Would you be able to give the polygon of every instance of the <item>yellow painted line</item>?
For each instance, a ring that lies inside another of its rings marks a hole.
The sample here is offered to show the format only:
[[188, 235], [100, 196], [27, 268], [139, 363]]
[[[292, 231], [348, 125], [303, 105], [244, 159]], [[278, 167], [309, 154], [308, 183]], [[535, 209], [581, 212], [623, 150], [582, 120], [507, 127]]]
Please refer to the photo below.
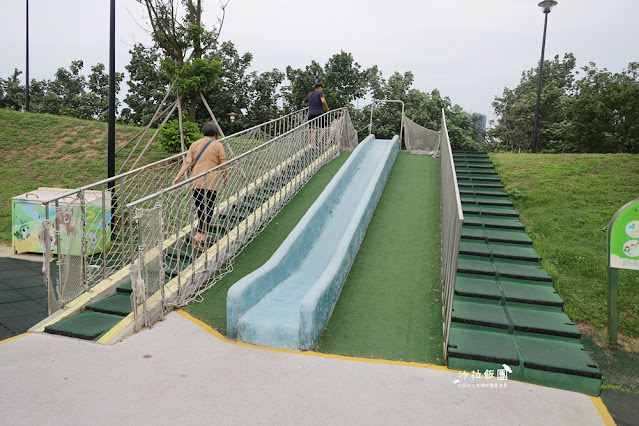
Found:
[[615, 426], [616, 424], [612, 417], [607, 408], [604, 404], [601, 398], [599, 397], [590, 396], [592, 401], [605, 424], [611, 426]]
[[3, 339], [5, 340], [0, 340], [0, 345], [20, 338], [26, 336], [31, 333], [26, 332], [28, 333], [23, 333], [9, 338]]
[[99, 339], [97, 341], [98, 344], [109, 344], [112, 339], [114, 338], [123, 330], [128, 326], [133, 323], [134, 319], [134, 315], [132, 312], [124, 318], [117, 324], [106, 333]]
[[445, 366], [441, 366], [433, 364], [389, 360], [353, 357], [315, 352], [311, 351], [299, 351], [265, 347], [238, 341], [231, 340], [226, 337], [205, 323], [201, 321], [182, 310], [178, 308], [177, 313], [200, 327], [218, 339], [226, 343], [234, 345], [247, 347], [265, 351], [310, 356], [340, 360], [381, 364], [404, 366], [415, 367], [448, 372], [453, 373], [458, 373], [458, 371], [449, 369]]

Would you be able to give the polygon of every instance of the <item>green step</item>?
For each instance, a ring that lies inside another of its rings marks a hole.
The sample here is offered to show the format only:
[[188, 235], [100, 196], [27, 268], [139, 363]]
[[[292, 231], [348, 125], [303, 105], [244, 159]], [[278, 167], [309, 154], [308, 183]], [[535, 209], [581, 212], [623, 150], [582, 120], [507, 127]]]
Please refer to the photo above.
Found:
[[487, 228], [483, 230], [489, 241], [518, 244], [523, 244], [532, 245], [532, 241], [525, 232], [516, 230], [498, 230]]
[[463, 240], [463, 238], [460, 242], [459, 254], [477, 256], [490, 257], [491, 254], [489, 246], [483, 241]]
[[102, 300], [92, 303], [86, 305], [86, 309], [97, 312], [114, 315], [125, 316], [132, 312], [132, 309], [130, 295], [118, 294]]
[[501, 181], [489, 183], [485, 182], [482, 183], [478, 182], [472, 183], [465, 180], [457, 182], [460, 188], [466, 188], [483, 190], [484, 189], [499, 189], [503, 190], [503, 186], [501, 183]]
[[514, 261], [510, 262], [495, 260], [494, 265], [501, 278], [511, 278], [536, 281], [552, 282], [552, 277], [543, 269], [539, 266], [534, 266], [529, 263], [518, 262]]
[[455, 295], [496, 300], [500, 300], [502, 296], [496, 280], [494, 277], [487, 277], [475, 275], [456, 274]]
[[[462, 325], [452, 324], [451, 327], [448, 348], [449, 364], [449, 368], [454, 369], [462, 369], [455, 365], [455, 358], [461, 359], [481, 361], [489, 363], [502, 364], [507, 364], [510, 366], [516, 366], [520, 364], [519, 358], [511, 335], [499, 330], [491, 331], [480, 329], [466, 328]], [[467, 365], [467, 362], [460, 365]]]
[[524, 336], [516, 334], [515, 338], [518, 344], [526, 368], [574, 375], [599, 379], [601, 378], [601, 373], [594, 362], [579, 342], [560, 339], [554, 339], [532, 336]]
[[489, 246], [494, 258], [499, 259], [505, 259], [522, 260], [532, 262], [540, 262], [541, 258], [533, 247], [529, 245], [501, 243], [497, 242], [491, 242]]
[[465, 196], [461, 195], [460, 198], [462, 204], [476, 204], [482, 206], [488, 206], [509, 207], [513, 207], [513, 203], [508, 200], [501, 197], [489, 197], [481, 196], [483, 197], [471, 196]]
[[500, 284], [506, 298], [506, 302], [515, 302], [529, 304], [552, 306], [562, 308], [564, 303], [562, 298], [559, 296], [553, 286], [545, 283], [540, 283], [529, 281], [524, 281], [504, 279], [500, 279]]
[[553, 312], [545, 310], [538, 310], [531, 308], [524, 308], [507, 305], [508, 313], [513, 323], [515, 331], [565, 337], [575, 339], [580, 339], [581, 334], [565, 313], [561, 312]]
[[489, 228], [508, 229], [525, 230], [525, 226], [517, 218], [501, 217], [493, 217], [483, 216], [481, 220], [483, 221], [485, 227]]
[[509, 329], [509, 321], [502, 306], [494, 303], [484, 303], [480, 302], [455, 300], [453, 306], [452, 321], [460, 323], [469, 324], [488, 327], [502, 329]]
[[127, 294], [131, 294], [132, 292], [132, 283], [130, 282], [128, 282], [117, 287], [116, 292], [118, 293]]
[[496, 275], [495, 270], [489, 258], [484, 258], [472, 256], [468, 256], [460, 255], [458, 261], [458, 267], [457, 271], [460, 273], [487, 275], [492, 276]]
[[60, 321], [54, 324], [45, 327], [45, 332], [49, 333], [87, 340], [95, 340], [108, 331], [121, 321], [123, 317], [96, 312], [85, 312], [80, 314]]

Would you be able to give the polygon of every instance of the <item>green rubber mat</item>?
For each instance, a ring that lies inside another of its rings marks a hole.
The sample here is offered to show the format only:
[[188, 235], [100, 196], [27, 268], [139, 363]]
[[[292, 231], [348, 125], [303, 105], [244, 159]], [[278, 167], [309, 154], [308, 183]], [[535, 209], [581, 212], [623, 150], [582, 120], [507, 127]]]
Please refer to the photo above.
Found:
[[456, 295], [486, 299], [499, 300], [502, 298], [502, 294], [495, 279], [491, 277], [486, 277], [474, 275], [457, 274], [456, 279], [455, 293]]
[[562, 308], [564, 303], [562, 298], [558, 295], [553, 286], [543, 282], [512, 280], [501, 278], [500, 282], [506, 301], [519, 303], [540, 305], [553, 306], [558, 308]]
[[492, 276], [496, 275], [495, 269], [492, 263], [489, 258], [485, 258], [474, 256], [470, 256], [460, 255], [458, 261], [458, 273], [463, 273], [481, 275], [487, 275]]
[[455, 365], [455, 358], [466, 359], [513, 366], [519, 365], [520, 361], [511, 335], [499, 330], [489, 331], [478, 329], [464, 328], [468, 326], [458, 324], [452, 324], [449, 342], [449, 368], [456, 369], [461, 369]]
[[517, 342], [524, 361], [524, 366], [527, 368], [570, 374], [600, 379], [602, 375], [592, 360], [579, 341], [573, 341], [561, 339], [549, 339], [532, 336], [525, 336], [517, 334], [515, 338]]
[[49, 326], [45, 327], [45, 332], [52, 334], [56, 334], [71, 337], [87, 340], [94, 340], [98, 338], [122, 320], [122, 317], [118, 316], [95, 312], [85, 312], [78, 315], [63, 320]]
[[532, 245], [532, 241], [525, 232], [516, 230], [498, 230], [486, 228], [484, 231], [487, 239], [492, 242], [500, 242], [518, 244], [523, 244]]
[[116, 291], [119, 293], [128, 294], [132, 293], [132, 283], [130, 282], [128, 282], [117, 287]]
[[[519, 215], [514, 208], [510, 207], [485, 206], [477, 206], [479, 207], [472, 206], [468, 207], [472, 209], [477, 209], [477, 212], [483, 216], [513, 217], [518, 219]], [[467, 207], [463, 206], [464, 213]]]
[[456, 169], [457, 176], [466, 176], [472, 178], [495, 177], [498, 173], [494, 171], [485, 170], [473, 169]]
[[132, 312], [131, 299], [129, 295], [117, 294], [102, 300], [86, 305], [87, 310], [115, 315], [125, 316]]
[[507, 198], [508, 194], [500, 188], [486, 188], [482, 189], [478, 188], [460, 188], [460, 195], [463, 196], [488, 197], [494, 197]]
[[482, 326], [501, 329], [509, 329], [509, 321], [502, 306], [496, 303], [486, 303], [480, 302], [455, 300], [453, 306], [452, 321], [455, 322]]
[[496, 217], [483, 216], [481, 219], [485, 227], [489, 228], [512, 229], [521, 230], [525, 230], [525, 226], [517, 218], [507, 217]]
[[499, 179], [495, 182], [473, 182], [466, 180], [458, 180], [458, 188], [468, 188], [481, 190], [484, 189], [503, 189], [503, 185], [501, 183]]
[[462, 239], [460, 242], [460, 246], [459, 253], [464, 255], [481, 256], [486, 257], [490, 257], [491, 253], [489, 246], [483, 241], [475, 240], [466, 240]]
[[460, 197], [462, 204], [476, 204], [482, 206], [494, 206], [513, 207], [513, 204], [506, 198], [500, 197], [470, 196], [466, 196], [462, 195]]
[[538, 266], [534, 266], [529, 262], [513, 261], [509, 262], [505, 260], [496, 260], [494, 263], [496, 269], [501, 278], [511, 278], [537, 281], [552, 282], [552, 278], [550, 276], [545, 270]]
[[464, 226], [463, 228], [462, 226], [461, 237], [463, 239], [482, 240], [482, 241], [486, 239], [483, 228], [473, 227], [468, 227]]
[[581, 334], [565, 313], [556, 311], [538, 310], [531, 308], [524, 308], [507, 305], [507, 310], [511, 318], [515, 331], [526, 332], [571, 338], [580, 340]]
[[509, 244], [505, 243], [491, 242], [490, 246], [490, 250], [494, 258], [507, 259], [520, 260], [532, 262], [539, 262], [541, 259], [536, 251], [532, 246], [520, 244]]

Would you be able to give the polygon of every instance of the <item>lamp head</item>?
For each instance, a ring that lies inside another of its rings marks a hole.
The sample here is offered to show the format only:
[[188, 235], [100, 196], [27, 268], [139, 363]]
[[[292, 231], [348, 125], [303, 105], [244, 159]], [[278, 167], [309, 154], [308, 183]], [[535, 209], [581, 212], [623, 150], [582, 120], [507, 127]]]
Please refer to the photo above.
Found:
[[232, 113], [228, 113], [228, 115], [230, 118], [231, 123], [235, 123], [234, 122], [236, 118], [239, 114], [238, 114], [234, 112], [230, 112]]
[[552, 7], [556, 6], [558, 2], [553, 0], [545, 0], [538, 3], [538, 6], [542, 8], [543, 9], [543, 13], [548, 13], [551, 11]]

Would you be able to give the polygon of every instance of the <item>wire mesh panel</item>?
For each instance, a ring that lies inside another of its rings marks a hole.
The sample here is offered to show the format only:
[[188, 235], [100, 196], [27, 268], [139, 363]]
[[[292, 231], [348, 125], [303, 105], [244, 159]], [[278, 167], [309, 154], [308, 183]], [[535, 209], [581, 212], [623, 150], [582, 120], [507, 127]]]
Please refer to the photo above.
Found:
[[428, 155], [435, 158], [439, 155], [440, 139], [440, 132], [434, 131], [418, 124], [404, 116], [405, 142], [407, 150], [412, 154]]
[[162, 205], [157, 205], [149, 209], [136, 209], [134, 221], [138, 229], [139, 240], [138, 245], [138, 254], [135, 267], [131, 268], [132, 298], [132, 307], [134, 312], [135, 326], [135, 332], [145, 326], [150, 326], [157, 321], [163, 318], [164, 310], [167, 305], [164, 291], [165, 275], [162, 251], [163, 239]]
[[157, 193], [127, 205], [129, 209], [149, 208], [158, 204], [164, 205], [162, 228], [163, 237], [162, 256], [167, 282], [165, 290], [170, 304], [180, 306], [201, 298], [202, 293], [210, 288], [232, 269], [232, 261], [249, 242], [258, 234], [320, 167], [339, 154], [342, 141], [353, 142], [341, 135], [354, 133], [347, 109], [338, 109], [305, 123], [266, 142], [254, 141], [255, 147], [214, 168]]
[[448, 345], [453, 305], [461, 231], [464, 219], [451, 148], [446, 125], [444, 113], [442, 109], [442, 125], [440, 134], [441, 160], [441, 194], [442, 224], [441, 228], [442, 250], [442, 310], [444, 343], [443, 348], [445, 361], [447, 359]]
[[55, 238], [57, 246], [58, 260], [58, 272], [57, 298], [61, 305], [71, 300], [87, 289], [84, 280], [84, 258], [83, 253], [85, 240], [84, 235], [84, 203], [81, 194], [77, 194], [77, 196], [64, 199], [64, 203], [58, 202], [55, 208]]

